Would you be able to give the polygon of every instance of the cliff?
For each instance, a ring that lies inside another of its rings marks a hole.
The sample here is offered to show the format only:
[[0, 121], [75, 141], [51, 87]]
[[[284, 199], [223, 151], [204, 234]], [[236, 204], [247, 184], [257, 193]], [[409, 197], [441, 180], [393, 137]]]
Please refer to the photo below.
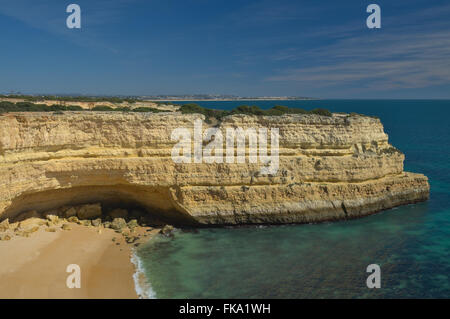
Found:
[[[359, 217], [396, 206], [426, 200], [429, 196], [428, 180], [425, 175], [403, 172], [404, 155], [389, 144], [388, 139], [379, 120], [371, 117], [335, 114], [331, 117], [315, 115], [256, 116], [236, 115], [227, 117], [214, 126], [225, 133], [226, 128], [277, 128], [279, 132], [279, 168], [275, 174], [264, 175], [259, 172], [262, 163], [228, 163], [175, 163], [171, 155], [176, 141], [171, 140], [172, 131], [181, 127], [193, 129], [195, 119], [204, 119], [203, 115], [172, 113], [144, 114], [81, 112], [67, 112], [63, 114], [35, 113], [13, 113], [0, 116], [0, 220], [31, 210], [46, 211], [65, 205], [76, 205], [98, 202], [108, 205], [118, 204], [137, 205], [174, 223], [187, 224], [294, 223], [315, 222]], [[211, 126], [203, 122], [203, 130]]]

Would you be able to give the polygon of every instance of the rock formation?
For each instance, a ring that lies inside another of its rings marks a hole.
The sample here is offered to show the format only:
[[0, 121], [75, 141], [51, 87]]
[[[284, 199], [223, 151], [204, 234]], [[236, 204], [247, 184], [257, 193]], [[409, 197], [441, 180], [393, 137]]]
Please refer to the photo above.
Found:
[[[98, 203], [112, 206], [135, 205], [174, 224], [237, 224], [260, 223], [299, 223], [354, 218], [397, 206], [427, 200], [429, 195], [428, 181], [425, 175], [403, 172], [404, 155], [389, 144], [379, 119], [364, 116], [336, 114], [332, 116], [306, 115], [262, 116], [233, 115], [225, 118], [215, 126], [223, 131], [228, 127], [257, 128], [279, 128], [279, 171], [273, 175], [260, 175], [260, 163], [220, 164], [195, 163], [183, 164], [173, 162], [171, 152], [175, 142], [171, 140], [171, 132], [178, 127], [192, 128], [196, 119], [205, 117], [197, 114], [165, 113], [138, 113], [66, 112], [62, 115], [45, 113], [11, 113], [0, 116], [0, 221], [9, 218], [13, 220], [22, 213], [34, 210], [40, 213], [61, 207]], [[92, 206], [83, 213], [94, 218], [98, 215], [98, 209]]]

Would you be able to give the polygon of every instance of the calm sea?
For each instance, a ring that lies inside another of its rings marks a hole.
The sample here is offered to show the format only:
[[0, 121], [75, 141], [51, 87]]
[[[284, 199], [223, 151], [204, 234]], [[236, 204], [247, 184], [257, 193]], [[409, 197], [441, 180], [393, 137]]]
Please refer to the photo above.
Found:
[[[264, 108], [280, 105], [309, 109], [321, 107], [337, 112], [354, 112], [379, 116], [392, 143], [406, 154], [405, 170], [422, 173], [429, 177], [431, 186], [431, 198], [428, 202], [400, 207], [356, 220], [322, 224], [202, 229], [194, 231], [178, 231], [173, 239], [157, 238], [140, 247], [137, 253], [154, 295], [158, 298], [450, 298], [450, 101], [436, 100], [319, 100], [309, 101], [195, 102], [202, 106], [229, 109], [242, 104], [258, 105]], [[368, 289], [366, 285], [366, 267], [370, 264], [379, 264], [381, 268], [381, 289]]]

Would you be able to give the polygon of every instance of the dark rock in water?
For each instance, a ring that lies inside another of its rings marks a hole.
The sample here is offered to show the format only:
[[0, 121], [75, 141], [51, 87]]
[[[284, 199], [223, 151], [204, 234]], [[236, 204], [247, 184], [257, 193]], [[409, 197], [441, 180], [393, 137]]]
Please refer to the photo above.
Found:
[[135, 242], [135, 241], [139, 239], [138, 237], [132, 236], [131, 237], [127, 237], [126, 240], [126, 242], [130, 244]]
[[123, 228], [127, 227], [127, 223], [126, 223], [125, 219], [121, 218], [114, 218], [111, 224], [111, 228], [117, 231], [121, 231]]
[[160, 231], [159, 233], [166, 236], [173, 236], [173, 233], [175, 229], [173, 226], [169, 225], [165, 225]]

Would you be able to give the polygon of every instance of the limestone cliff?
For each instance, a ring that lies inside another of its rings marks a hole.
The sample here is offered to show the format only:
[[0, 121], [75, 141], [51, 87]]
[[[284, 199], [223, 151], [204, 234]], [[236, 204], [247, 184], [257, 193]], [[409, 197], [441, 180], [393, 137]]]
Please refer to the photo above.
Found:
[[139, 204], [150, 213], [157, 213], [173, 222], [199, 224], [220, 224], [314, 222], [358, 217], [396, 206], [426, 200], [429, 195], [428, 181], [425, 175], [403, 172], [404, 155], [391, 146], [379, 120], [370, 117], [335, 114], [331, 117], [314, 115], [293, 115], [256, 117], [243, 115], [229, 116], [215, 126], [223, 131], [228, 127], [256, 128], [263, 127], [279, 129], [279, 169], [275, 175], [259, 175], [260, 164], [249, 163], [215, 164], [198, 163], [179, 164], [172, 161], [171, 152], [175, 142], [171, 140], [171, 132], [178, 127], [192, 128], [195, 119], [203, 118], [202, 114], [183, 115], [179, 113], [137, 114], [115, 113], [67, 112], [63, 114], [35, 113], [17, 113], [0, 116], [0, 220], [30, 210], [44, 211], [64, 205], [76, 205], [95, 202]]

